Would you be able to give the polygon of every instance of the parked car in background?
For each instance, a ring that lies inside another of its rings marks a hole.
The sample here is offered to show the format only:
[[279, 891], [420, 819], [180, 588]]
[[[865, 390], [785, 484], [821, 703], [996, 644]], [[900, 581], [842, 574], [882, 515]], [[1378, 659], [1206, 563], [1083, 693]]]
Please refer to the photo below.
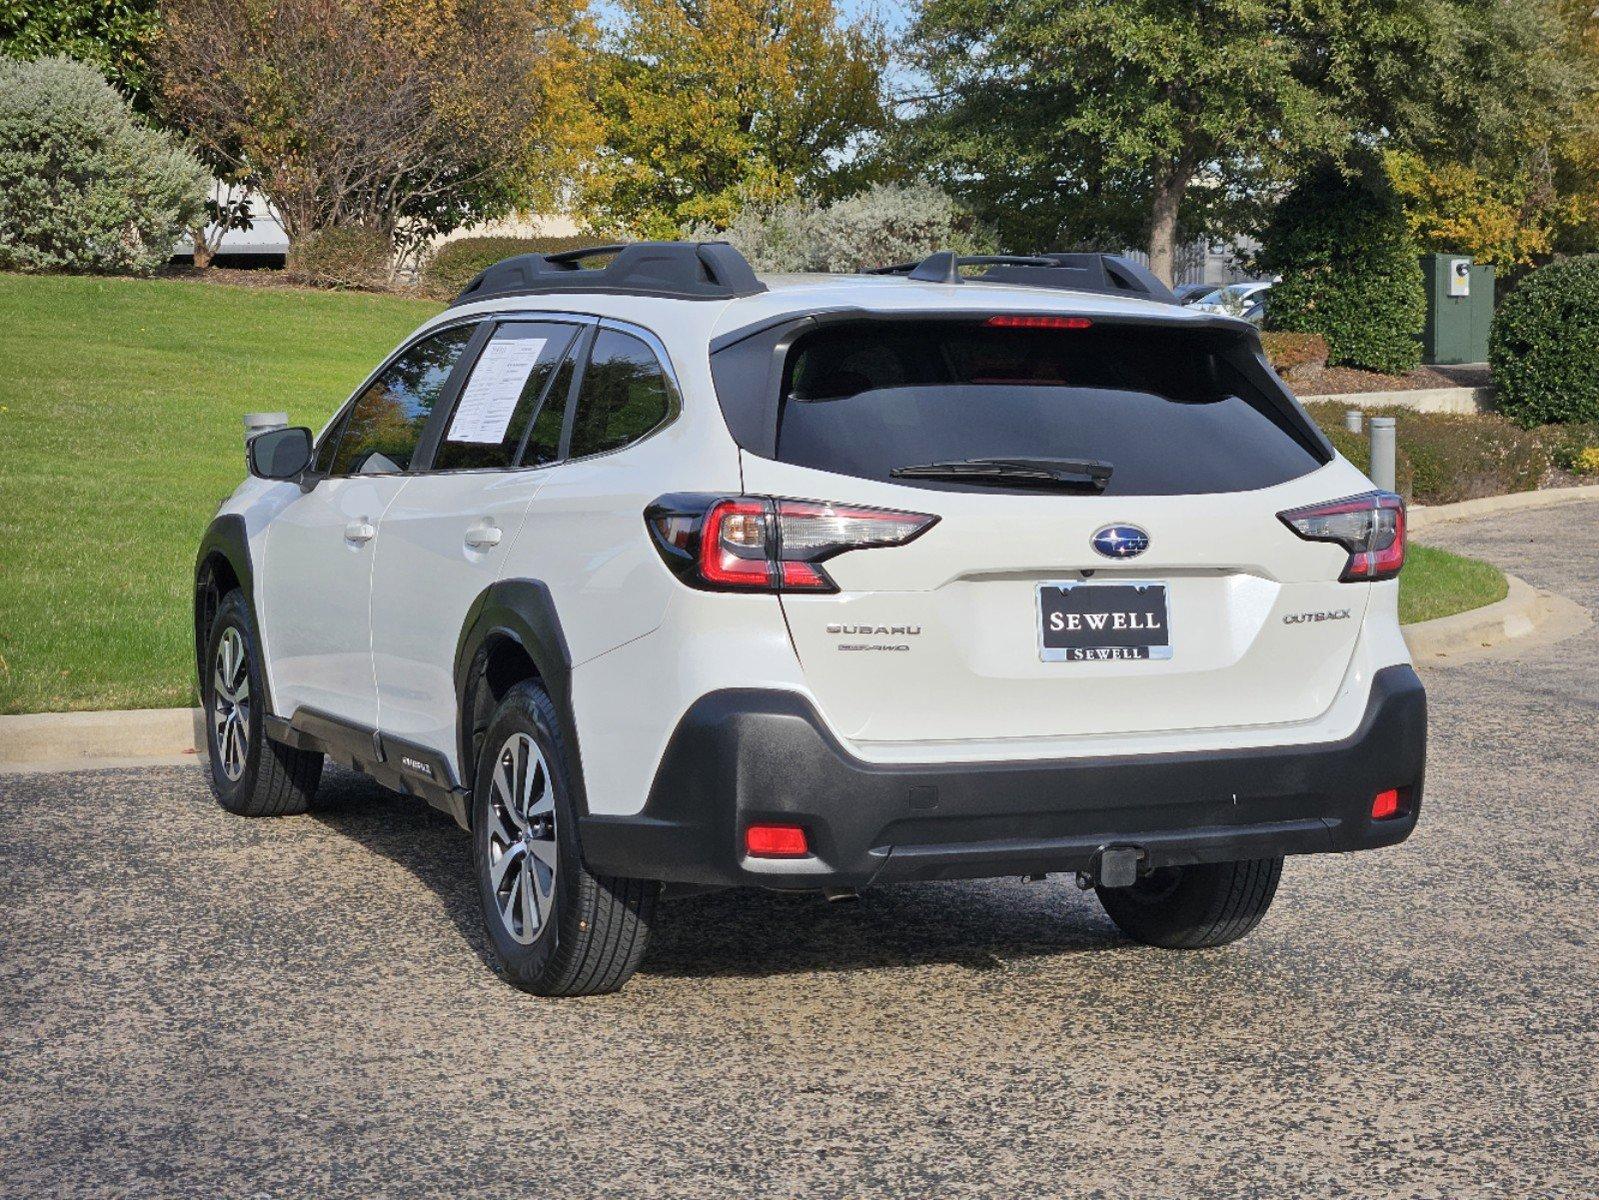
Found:
[[1191, 304], [1196, 310], [1244, 318], [1255, 304], [1264, 302], [1266, 294], [1272, 286], [1272, 280], [1237, 282], [1217, 289]]
[[1218, 285], [1208, 282], [1188, 283], [1176, 285], [1172, 290], [1174, 295], [1181, 305], [1191, 305], [1207, 297], [1218, 290]]

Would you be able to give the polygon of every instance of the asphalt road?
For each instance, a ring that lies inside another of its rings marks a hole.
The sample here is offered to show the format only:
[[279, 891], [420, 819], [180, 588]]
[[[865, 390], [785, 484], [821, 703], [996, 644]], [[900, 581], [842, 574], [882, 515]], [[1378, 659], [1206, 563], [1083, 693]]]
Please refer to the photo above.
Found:
[[[221, 813], [192, 769], [0, 778], [0, 1186], [4, 1195], [863, 1197], [1597, 1197], [1599, 1180], [1599, 631], [1550, 648], [1428, 673], [1434, 745], [1424, 819], [1409, 844], [1365, 855], [1290, 860], [1274, 910], [1254, 935], [1224, 950], [1180, 955], [1130, 946], [1069, 882], [909, 885], [847, 905], [738, 892], [668, 906], [648, 962], [621, 995], [550, 1003], [509, 990], [486, 969], [464, 835], [442, 818], [342, 772], [329, 778], [330, 809], [316, 816], [249, 823]], [[1592, 505], [1443, 528], [1430, 539], [1492, 557], [1529, 580], [1599, 609], [1599, 511]]]

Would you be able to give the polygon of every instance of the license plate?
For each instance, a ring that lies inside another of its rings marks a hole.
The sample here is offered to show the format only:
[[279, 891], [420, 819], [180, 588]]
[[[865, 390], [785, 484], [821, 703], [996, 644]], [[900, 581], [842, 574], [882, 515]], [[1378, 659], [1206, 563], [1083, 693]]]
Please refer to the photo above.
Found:
[[1091, 583], [1051, 581], [1037, 584], [1040, 653], [1043, 660], [1073, 662], [1167, 659], [1173, 655], [1169, 639], [1167, 595], [1164, 584], [1145, 582]]

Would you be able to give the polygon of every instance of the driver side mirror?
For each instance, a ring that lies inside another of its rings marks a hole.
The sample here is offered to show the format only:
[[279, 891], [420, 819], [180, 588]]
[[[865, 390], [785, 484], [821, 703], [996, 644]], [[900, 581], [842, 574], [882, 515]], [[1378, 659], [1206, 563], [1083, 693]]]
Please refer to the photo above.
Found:
[[254, 436], [247, 442], [247, 460], [249, 472], [259, 478], [275, 480], [293, 479], [302, 473], [309, 464], [312, 456], [312, 431], [304, 427], [290, 427], [272, 430]]

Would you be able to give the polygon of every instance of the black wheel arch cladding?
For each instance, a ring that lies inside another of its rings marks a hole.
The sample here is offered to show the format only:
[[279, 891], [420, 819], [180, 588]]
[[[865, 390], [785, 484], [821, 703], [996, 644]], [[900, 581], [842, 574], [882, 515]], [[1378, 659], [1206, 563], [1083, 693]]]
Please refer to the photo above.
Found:
[[[572, 659], [552, 594], [544, 581], [533, 579], [509, 579], [497, 581], [480, 593], [468, 612], [457, 644], [454, 671], [458, 708], [458, 749], [461, 780], [475, 781], [480, 742], [499, 700], [510, 687], [525, 678], [536, 677], [549, 694], [556, 712], [567, 755], [566, 767], [572, 803], [578, 814], [587, 814], [579, 741], [571, 704]], [[511, 664], [508, 676], [496, 679], [496, 664]], [[518, 659], [526, 659], [518, 670]]]
[[[233, 512], [214, 517], [202, 538], [196, 558], [194, 585], [195, 654], [196, 680], [202, 695], [207, 642], [218, 604], [226, 593], [236, 588], [241, 592], [254, 626], [260, 629], [255, 600], [253, 564], [244, 517]], [[275, 712], [270, 693], [270, 684], [263, 663], [262, 677], [267, 713]]]

